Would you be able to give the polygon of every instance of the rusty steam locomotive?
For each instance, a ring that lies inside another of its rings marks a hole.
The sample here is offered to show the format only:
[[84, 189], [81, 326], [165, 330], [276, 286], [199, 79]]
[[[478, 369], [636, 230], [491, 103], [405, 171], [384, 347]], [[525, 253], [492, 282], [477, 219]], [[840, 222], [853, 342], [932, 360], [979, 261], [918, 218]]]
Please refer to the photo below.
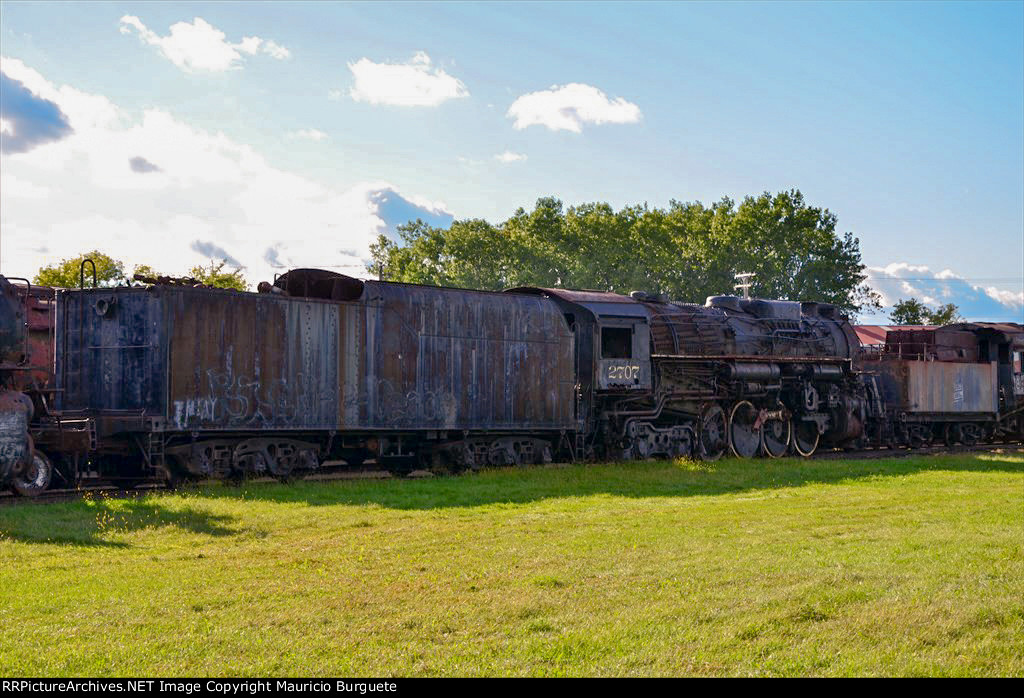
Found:
[[820, 445], [921, 445], [937, 437], [962, 441], [1022, 437], [1024, 325], [965, 325], [948, 329], [967, 351], [949, 358], [937, 351], [951, 340], [940, 333], [923, 342], [866, 354], [848, 320], [831, 304], [713, 296], [702, 306], [646, 295], [524, 287], [497, 293], [361, 280], [321, 270], [297, 269], [252, 293], [169, 284], [55, 291], [0, 278], [0, 484], [34, 495], [56, 480], [71, 485], [90, 478], [129, 483], [145, 480], [268, 475], [285, 478], [326, 466], [355, 466], [371, 459], [389, 469], [434, 468], [457, 469], [566, 460], [690, 457], [812, 455]]

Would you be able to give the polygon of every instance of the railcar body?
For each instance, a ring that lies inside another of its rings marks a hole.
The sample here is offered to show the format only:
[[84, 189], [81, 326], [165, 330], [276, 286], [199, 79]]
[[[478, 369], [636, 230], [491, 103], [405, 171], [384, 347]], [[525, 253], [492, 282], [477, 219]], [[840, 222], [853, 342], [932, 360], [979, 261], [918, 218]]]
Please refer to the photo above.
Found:
[[1023, 435], [1024, 383], [1021, 372], [1021, 356], [1024, 352], [1024, 325], [1009, 323], [961, 323], [950, 326], [888, 330], [881, 350], [863, 352], [859, 364], [869, 391], [875, 393], [884, 410], [869, 428], [871, 442], [881, 445], [923, 446], [938, 440], [969, 445], [990, 438], [1020, 439]]
[[167, 285], [61, 291], [57, 346], [57, 377], [61, 412], [94, 418], [101, 448], [130, 452], [141, 447], [146, 465], [196, 476], [223, 476], [266, 473], [284, 477], [331, 457], [355, 464], [371, 457], [392, 465], [451, 459], [465, 465], [548, 460], [562, 435], [574, 428], [574, 379], [571, 335], [558, 309], [539, 298], [359, 280], [314, 270], [295, 270], [255, 293]]

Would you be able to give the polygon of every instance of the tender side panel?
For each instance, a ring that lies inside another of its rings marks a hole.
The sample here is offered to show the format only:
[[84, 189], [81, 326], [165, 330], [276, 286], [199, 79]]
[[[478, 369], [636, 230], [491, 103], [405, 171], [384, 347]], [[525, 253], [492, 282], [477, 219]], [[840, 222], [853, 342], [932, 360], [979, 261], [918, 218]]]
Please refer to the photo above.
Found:
[[995, 413], [998, 408], [998, 397], [995, 392], [997, 367], [995, 362], [984, 364], [967, 364], [947, 362], [924, 361], [920, 362], [906, 362], [907, 372], [907, 403], [909, 412], [980, 413]]
[[334, 303], [189, 289], [166, 291], [171, 325], [171, 383], [167, 415], [173, 428], [195, 430], [336, 429], [339, 410], [338, 375], [339, 307]]
[[900, 412], [941, 414], [978, 413], [994, 414], [997, 410], [996, 375], [997, 367], [995, 363], [973, 364], [949, 362], [927, 361], [887, 360], [878, 363], [879, 383], [884, 401]]
[[[377, 429], [550, 429], [573, 428], [574, 385], [572, 336], [556, 305], [546, 299], [368, 282], [365, 293], [365, 371], [359, 413], [365, 420], [361, 426]], [[353, 340], [342, 338], [343, 346], [355, 344]]]
[[57, 355], [58, 407], [63, 410], [120, 411], [157, 416], [162, 414], [166, 383], [167, 366], [164, 348], [164, 317], [159, 295], [142, 290], [93, 289], [62, 292], [57, 339]]

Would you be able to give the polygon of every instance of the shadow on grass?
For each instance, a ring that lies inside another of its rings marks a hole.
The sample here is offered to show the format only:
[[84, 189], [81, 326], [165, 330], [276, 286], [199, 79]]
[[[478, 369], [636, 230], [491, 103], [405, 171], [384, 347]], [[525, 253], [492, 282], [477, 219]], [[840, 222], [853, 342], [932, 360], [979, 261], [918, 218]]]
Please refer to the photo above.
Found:
[[32, 543], [69, 544], [78, 546], [129, 547], [128, 543], [110, 539], [111, 534], [128, 533], [148, 528], [174, 527], [188, 532], [217, 536], [233, 535], [239, 532], [225, 525], [233, 521], [231, 516], [213, 514], [191, 505], [170, 508], [158, 496], [145, 498], [115, 499], [96, 498], [51, 504], [26, 502], [0, 508], [0, 541], [9, 540]]
[[498, 503], [516, 504], [551, 498], [599, 495], [634, 497], [679, 497], [704, 496], [763, 489], [796, 487], [811, 484], [827, 484], [859, 479], [896, 477], [931, 471], [1024, 473], [1024, 454], [972, 454], [855, 460], [797, 459], [764, 460], [728, 459], [710, 463], [657, 461], [593, 465], [579, 465], [493, 469], [465, 475], [436, 477], [422, 480], [359, 480], [300, 482], [289, 484], [251, 483], [240, 486], [212, 486], [199, 491], [202, 496], [287, 503], [296, 502], [314, 506], [374, 504], [391, 509], [420, 510], [470, 507]]

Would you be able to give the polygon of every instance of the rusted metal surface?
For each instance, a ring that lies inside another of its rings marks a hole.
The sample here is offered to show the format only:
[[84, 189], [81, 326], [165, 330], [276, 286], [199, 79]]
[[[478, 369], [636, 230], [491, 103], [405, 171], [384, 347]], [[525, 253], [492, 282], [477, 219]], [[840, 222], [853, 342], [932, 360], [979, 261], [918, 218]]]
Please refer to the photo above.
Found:
[[[273, 293], [248, 293], [169, 286], [63, 291], [58, 359], [64, 409], [89, 410], [123, 418], [129, 414], [163, 418], [169, 430], [194, 431], [438, 429], [469, 430], [554, 430], [572, 427], [574, 384], [571, 334], [556, 307], [540, 298], [367, 281], [357, 300], [339, 301]], [[353, 286], [318, 278], [316, 285], [350, 294]]]
[[29, 424], [33, 409], [31, 400], [21, 392], [0, 389], [0, 486], [6, 483], [12, 475], [19, 471], [30, 461], [32, 450], [32, 441], [29, 434]]
[[160, 415], [167, 395], [167, 365], [166, 328], [161, 300], [164, 295], [141, 288], [59, 290], [58, 297], [56, 381], [58, 390], [57, 406], [60, 410], [101, 412], [113, 410], [138, 414]]
[[8, 385], [24, 390], [51, 388], [53, 366], [54, 292], [53, 288], [31, 285], [28, 280], [0, 277], [0, 370], [5, 371]]
[[364, 288], [364, 281], [336, 273], [318, 269], [293, 269], [277, 277], [274, 284], [260, 284], [259, 292], [264, 293], [279, 291], [287, 295], [333, 300], [350, 301], [358, 300], [362, 295]]
[[162, 305], [169, 328], [167, 344], [169, 355], [168, 419], [174, 429], [329, 429], [338, 427], [339, 396], [338, 389], [339, 305], [311, 300], [222, 291], [160, 289]]
[[0, 370], [19, 367], [24, 364], [28, 351], [26, 342], [25, 323], [25, 312], [22, 300], [17, 288], [5, 278], [0, 275]]
[[676, 303], [646, 303], [651, 315], [651, 329], [655, 355], [763, 357], [779, 358], [852, 359], [859, 348], [858, 338], [844, 316], [819, 312], [818, 304], [806, 304], [809, 312], [803, 312], [801, 304], [795, 302], [717, 297], [709, 300], [714, 306], [699, 306]]
[[907, 413], [978, 413], [995, 414], [998, 409], [997, 381], [997, 363], [968, 363], [891, 359], [879, 363], [877, 368], [883, 380], [885, 401], [895, 410]]
[[592, 290], [578, 290], [559, 288], [531, 287], [518, 287], [506, 290], [506, 293], [519, 294], [543, 294], [566, 301], [582, 305], [593, 303], [639, 305], [638, 301], [630, 297], [611, 292]]
[[934, 329], [938, 326], [926, 325], [906, 325], [902, 326], [888, 325], [854, 325], [853, 328], [862, 346], [885, 346], [888, 332], [892, 330], [925, 330]]
[[[1024, 351], [1024, 324], [1014, 323], [999, 323], [973, 322], [971, 323], [960, 323], [948, 326], [947, 329], [962, 330], [972, 332], [983, 342], [990, 342], [994, 344], [1005, 344], [1008, 351]], [[999, 361], [1009, 363], [1009, 357], [1000, 356]]]
[[705, 306], [656, 300], [644, 295], [636, 298], [600, 291], [576, 291], [552, 288], [521, 287], [507, 291], [513, 293], [545, 295], [582, 307], [591, 312], [600, 323], [603, 318], [638, 317], [649, 326], [654, 356], [780, 356], [852, 359], [861, 345], [848, 321], [829, 304], [776, 301], [725, 296], [710, 296]]
[[1016, 323], [969, 322], [965, 323], [959, 323], [947, 326], [949, 329], [961, 329], [970, 331], [985, 330], [1004, 334], [1009, 337], [1012, 337], [1024, 334], [1024, 324]]
[[887, 354], [909, 359], [933, 360], [959, 362], [977, 362], [979, 358], [978, 339], [973, 332], [945, 327], [936, 327], [916, 328], [898, 327], [887, 332], [884, 350]]
[[358, 308], [366, 315], [358, 330], [346, 336], [345, 355], [365, 345], [363, 376], [353, 367], [344, 372], [344, 425], [365, 424], [380, 428], [514, 429], [519, 430], [572, 428], [574, 399], [573, 340], [565, 321], [555, 305], [537, 297], [447, 289], [368, 281]]

